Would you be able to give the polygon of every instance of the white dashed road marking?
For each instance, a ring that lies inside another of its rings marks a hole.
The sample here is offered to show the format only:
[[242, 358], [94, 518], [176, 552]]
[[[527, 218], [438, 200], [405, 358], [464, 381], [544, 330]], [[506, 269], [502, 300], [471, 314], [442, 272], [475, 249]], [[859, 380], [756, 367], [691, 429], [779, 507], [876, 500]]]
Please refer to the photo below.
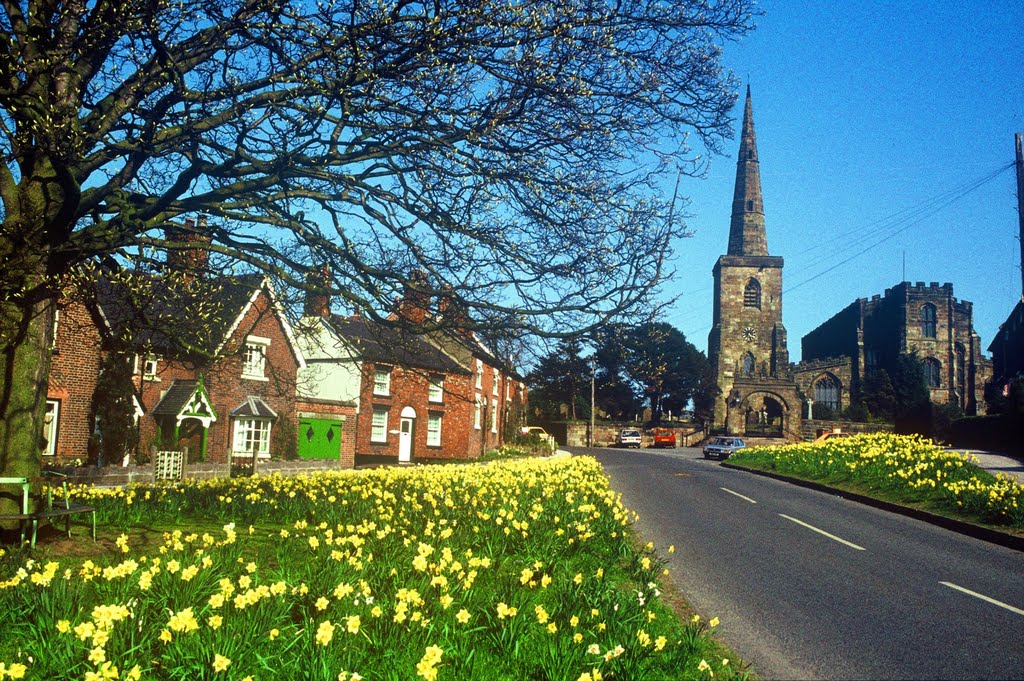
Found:
[[852, 543], [802, 521], [784, 514], [778, 514], [782, 517], [806, 528], [823, 535], [837, 542], [850, 547], [854, 549], [863, 551], [867, 549]]
[[1024, 610], [1014, 607], [1000, 601], [949, 582], [939, 581], [940, 584], [969, 595], [984, 601], [1003, 608], [1019, 615], [1024, 615]]
[[740, 498], [752, 504], [756, 504], [758, 502], [751, 498], [731, 490], [723, 487], [719, 489]]

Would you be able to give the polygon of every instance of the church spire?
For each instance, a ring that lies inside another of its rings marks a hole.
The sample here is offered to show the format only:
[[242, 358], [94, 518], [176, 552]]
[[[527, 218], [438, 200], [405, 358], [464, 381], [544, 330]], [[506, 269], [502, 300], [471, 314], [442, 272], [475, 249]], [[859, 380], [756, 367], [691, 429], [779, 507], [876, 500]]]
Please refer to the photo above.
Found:
[[741, 140], [738, 159], [728, 247], [728, 255], [751, 256], [768, 255], [762, 196], [759, 175], [759, 167], [753, 118], [750, 88], [748, 83], [747, 88]]

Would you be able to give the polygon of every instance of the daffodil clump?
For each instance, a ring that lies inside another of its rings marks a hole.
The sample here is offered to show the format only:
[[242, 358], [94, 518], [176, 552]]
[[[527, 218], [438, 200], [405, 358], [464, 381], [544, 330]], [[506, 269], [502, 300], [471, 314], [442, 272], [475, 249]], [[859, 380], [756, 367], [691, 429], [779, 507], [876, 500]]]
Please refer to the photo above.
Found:
[[879, 492], [884, 496], [914, 503], [922, 502], [957, 515], [963, 515], [989, 523], [1024, 528], [1024, 487], [1013, 478], [1002, 474], [993, 475], [978, 467], [976, 459], [967, 454], [943, 449], [930, 440], [917, 436], [878, 433], [826, 440], [823, 444], [806, 443], [783, 446], [759, 447], [742, 450], [729, 459], [731, 463], [837, 484], [848, 484], [868, 493]]
[[[73, 495], [98, 506], [102, 524], [124, 526], [128, 531], [109, 545], [104, 560], [19, 560], [0, 557], [0, 678], [79, 679], [426, 679], [521, 679], [736, 678], [744, 675], [708, 638], [717, 620], [680, 622], [659, 598], [663, 566], [652, 545], [637, 549], [630, 536], [632, 520], [594, 459], [585, 457], [559, 460], [532, 459], [481, 465], [428, 467], [141, 486], [115, 491], [77, 488]], [[146, 524], [175, 523], [157, 546], [135, 548], [129, 519]]]

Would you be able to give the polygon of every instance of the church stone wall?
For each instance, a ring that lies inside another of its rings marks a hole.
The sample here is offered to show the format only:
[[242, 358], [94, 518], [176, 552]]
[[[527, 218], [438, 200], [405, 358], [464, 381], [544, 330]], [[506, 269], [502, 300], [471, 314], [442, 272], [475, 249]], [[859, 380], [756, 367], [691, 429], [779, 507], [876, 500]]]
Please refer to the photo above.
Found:
[[848, 356], [840, 356], [801, 362], [793, 366], [793, 376], [804, 402], [802, 407], [804, 417], [808, 419], [807, 402], [808, 398], [813, 401], [815, 397], [815, 383], [829, 375], [835, 377], [840, 382], [839, 409], [840, 413], [850, 406], [853, 395], [851, 387], [854, 383], [853, 360]]

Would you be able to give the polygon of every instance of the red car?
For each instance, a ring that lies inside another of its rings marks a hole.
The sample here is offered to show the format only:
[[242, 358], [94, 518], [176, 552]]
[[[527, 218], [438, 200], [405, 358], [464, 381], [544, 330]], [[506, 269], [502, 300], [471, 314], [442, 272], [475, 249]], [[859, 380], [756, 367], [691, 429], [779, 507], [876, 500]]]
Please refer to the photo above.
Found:
[[653, 442], [652, 446], [656, 448], [663, 447], [676, 447], [676, 440], [675, 433], [672, 429], [664, 428], [655, 428], [653, 431]]

